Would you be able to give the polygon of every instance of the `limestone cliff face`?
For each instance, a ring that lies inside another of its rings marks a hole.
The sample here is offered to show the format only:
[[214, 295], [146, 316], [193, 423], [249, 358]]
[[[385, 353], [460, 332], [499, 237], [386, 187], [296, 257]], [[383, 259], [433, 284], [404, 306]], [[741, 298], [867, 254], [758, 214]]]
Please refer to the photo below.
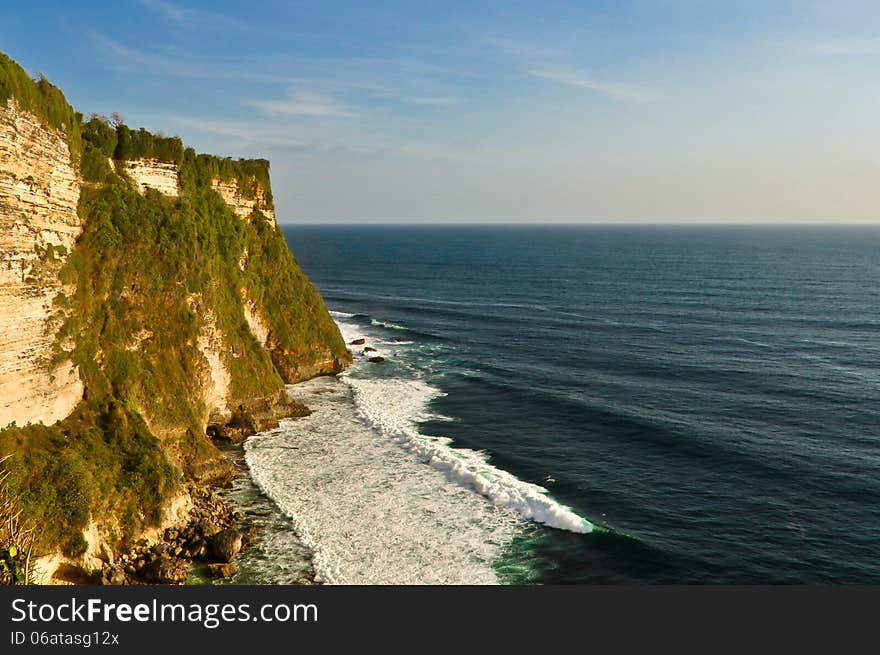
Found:
[[[178, 197], [180, 192], [180, 165], [175, 162], [165, 162], [155, 159], [134, 159], [115, 162], [116, 166], [133, 180], [142, 194], [148, 189], [154, 189], [170, 197]], [[211, 186], [240, 218], [250, 220], [254, 210], [259, 210], [273, 226], [277, 224], [274, 209], [267, 200], [265, 191], [254, 181], [250, 182], [254, 188], [253, 197], [248, 197], [240, 187], [237, 180], [223, 180], [215, 177], [211, 182]]]
[[269, 222], [275, 225], [276, 219], [274, 210], [267, 201], [265, 191], [258, 186], [252, 198], [246, 197], [235, 180], [227, 181], [216, 178], [212, 180], [212, 188], [219, 193], [224, 200], [238, 216], [249, 221], [254, 209], [260, 210]]
[[244, 314], [247, 323], [252, 333], [260, 345], [265, 346], [268, 344], [268, 339], [270, 332], [269, 328], [266, 324], [261, 316], [261, 308], [253, 301], [248, 296], [246, 290], [242, 287], [241, 292]]
[[64, 134], [22, 109], [12, 98], [5, 107], [0, 106], [0, 428], [14, 421], [19, 424], [34, 422], [52, 423], [67, 416], [82, 398], [83, 386], [75, 367], [68, 361], [50, 366], [55, 336], [52, 322], [53, 300], [62, 288], [57, 273], [81, 230], [77, 209], [80, 192], [80, 180], [73, 166], [68, 142]]
[[[0, 316], [0, 428], [10, 423], [52, 423], [69, 415], [83, 395], [84, 388], [76, 367], [68, 359], [51, 367], [57, 322], [53, 324], [53, 301], [62, 289], [69, 296], [74, 289], [63, 287], [57, 276], [82, 229], [77, 207], [82, 181], [73, 165], [67, 135], [20, 108], [12, 98], [6, 107], [0, 107], [0, 306], [6, 309]], [[197, 341], [206, 365], [202, 383], [205, 416], [230, 414], [230, 404], [239, 400], [230, 390], [230, 373], [220, 354], [229, 349], [225, 334], [217, 326], [212, 311], [198, 303], [193, 309], [201, 314], [205, 325]], [[142, 194], [151, 188], [171, 198], [180, 197], [180, 163], [144, 158], [131, 160], [110, 160], [111, 167], [130, 178]], [[259, 210], [276, 231], [277, 224], [265, 190], [253, 179], [249, 198], [240, 188], [237, 180], [211, 179], [211, 187], [241, 219], [250, 221], [255, 210]], [[249, 298], [243, 286], [240, 291], [245, 319], [256, 341], [270, 352], [284, 350], [273, 339], [265, 317], [271, 310]], [[340, 370], [342, 364], [328, 352], [319, 363], [308, 362], [297, 368], [283, 366], [279, 371], [286, 383]], [[136, 351], [153, 333], [143, 329], [133, 334], [127, 350]], [[243, 272], [248, 264], [247, 248], [237, 262]]]
[[223, 422], [231, 415], [230, 405], [236, 400], [231, 390], [232, 376], [223, 355], [229, 350], [226, 335], [218, 326], [216, 314], [201, 302], [202, 298], [196, 297], [193, 304], [194, 310], [202, 315], [202, 323], [197, 342], [198, 348], [203, 358], [201, 378], [203, 408], [202, 422], [207, 425], [212, 422]]
[[170, 197], [177, 197], [179, 193], [179, 168], [176, 163], [162, 162], [155, 159], [139, 159], [119, 162], [119, 167], [130, 176], [142, 193], [150, 187]]
[[[93, 193], [117, 173], [132, 181], [141, 195], [151, 188], [174, 200], [182, 196], [183, 151], [169, 150], [178, 158], [171, 162], [152, 156], [125, 159], [113, 157], [113, 143], [103, 156], [109, 167], [103, 178], [83, 179], [71, 148], [72, 136], [95, 137], [117, 139], [108, 124], [68, 125], [53, 128], [46, 115], [38, 116], [23, 109], [13, 93], [0, 108], [0, 355], [0, 429], [9, 424], [53, 423], [69, 415], [88, 390], [68, 353], [74, 348], [74, 334], [59, 339], [58, 329], [70, 310], [54, 307], [59, 297], [72, 298], [76, 292], [75, 283], [62, 284], [59, 275], [82, 232], [85, 217], [79, 200], [85, 184]], [[268, 163], [261, 160], [241, 166], [229, 159], [219, 161], [219, 170], [195, 183], [211, 187], [239, 219], [267, 226], [255, 243], [246, 243], [235, 260], [247, 283], [238, 286], [242, 314], [254, 339], [284, 384], [341, 370], [348, 361], [340, 336], [329, 333], [324, 325], [332, 326], [319, 295], [301, 273], [289, 254], [278, 229], [268, 183]], [[234, 343], [236, 337], [219, 325], [212, 307], [198, 299], [190, 309], [200, 317], [202, 326], [196, 344], [202, 356], [201, 389], [205, 415], [230, 412], [230, 407], [243, 399], [241, 389], [236, 393], [231, 362], [241, 358]], [[138, 150], [160, 151], [170, 140], [123, 127], [127, 153]], [[148, 350], [158, 337], [148, 323], [135, 326], [121, 347], [135, 354]], [[280, 259], [284, 261], [273, 273], [282, 272], [291, 284], [257, 280]], [[119, 296], [121, 301], [137, 304], [137, 282]], [[288, 287], [300, 288], [303, 307], [296, 309]], [[100, 348], [87, 356], [102, 366], [107, 353]], [[15, 91], [15, 64], [6, 59], [12, 73], [5, 81]], [[260, 250], [262, 262], [251, 262], [251, 248]], [[289, 329], [290, 324], [306, 325], [307, 335]], [[287, 311], [302, 311], [305, 318], [293, 319]]]

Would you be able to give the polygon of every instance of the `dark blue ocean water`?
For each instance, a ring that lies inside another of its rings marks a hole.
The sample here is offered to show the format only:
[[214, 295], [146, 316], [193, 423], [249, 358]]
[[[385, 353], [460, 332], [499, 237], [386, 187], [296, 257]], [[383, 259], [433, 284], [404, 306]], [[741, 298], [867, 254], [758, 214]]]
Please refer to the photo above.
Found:
[[388, 361], [382, 376], [416, 367], [446, 395], [433, 401], [432, 410], [455, 420], [424, 423], [421, 432], [452, 437], [455, 445], [487, 452], [495, 466], [546, 488], [555, 499], [611, 532], [585, 535], [535, 525], [516, 542], [510, 557], [530, 572], [512, 580], [546, 583], [880, 583], [880, 318], [877, 281], [880, 277], [880, 228], [756, 227], [294, 227], [283, 228], [291, 249], [332, 310], [354, 315], [350, 320], [416, 344], [419, 356], [407, 362]]

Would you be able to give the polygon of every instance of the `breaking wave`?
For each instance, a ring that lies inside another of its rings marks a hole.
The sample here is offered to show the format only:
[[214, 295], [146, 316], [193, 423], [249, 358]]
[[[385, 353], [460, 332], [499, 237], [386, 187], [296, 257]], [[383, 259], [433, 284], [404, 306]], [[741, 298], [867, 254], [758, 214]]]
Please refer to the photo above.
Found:
[[532, 520], [552, 527], [577, 533], [590, 533], [593, 529], [593, 524], [554, 500], [543, 487], [520, 480], [511, 474], [490, 464], [486, 453], [469, 449], [452, 447], [450, 439], [421, 435], [417, 428], [418, 422], [440, 417], [432, 415], [427, 408], [430, 401], [444, 394], [421, 380], [383, 379], [368, 379], [343, 376], [342, 380], [353, 389], [358, 414], [385, 435], [411, 453], [420, 461], [443, 473], [448, 479], [476, 492], [496, 505], [513, 509], [522, 519]]

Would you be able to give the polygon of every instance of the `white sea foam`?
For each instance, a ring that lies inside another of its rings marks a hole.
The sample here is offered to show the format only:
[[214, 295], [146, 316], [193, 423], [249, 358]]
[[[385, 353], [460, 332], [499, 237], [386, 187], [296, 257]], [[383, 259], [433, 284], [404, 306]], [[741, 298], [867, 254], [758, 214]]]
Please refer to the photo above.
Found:
[[284, 421], [278, 429], [251, 437], [245, 444], [246, 460], [254, 480], [293, 521], [295, 531], [313, 551], [317, 580], [337, 584], [479, 584], [498, 583], [492, 564], [524, 526], [515, 514], [506, 508], [492, 506], [475, 494], [447, 480], [440, 472], [425, 466], [356, 417], [350, 388], [330, 376], [295, 385], [291, 392], [314, 411], [309, 417]]
[[[360, 326], [352, 322], [341, 320], [337, 320], [336, 322], [340, 330], [342, 337], [347, 344], [356, 339], [365, 338], [365, 335]], [[347, 316], [351, 317], [354, 315], [349, 315]]]
[[382, 327], [388, 329], [405, 331], [409, 328], [387, 321], [381, 321], [376, 319], [372, 319], [371, 324], [378, 327]]
[[383, 433], [421, 461], [442, 472], [448, 479], [480, 494], [496, 505], [514, 510], [520, 517], [542, 523], [552, 527], [578, 533], [590, 533], [593, 529], [593, 525], [570, 509], [554, 500], [543, 487], [520, 480], [511, 474], [491, 465], [485, 452], [451, 447], [448, 439], [426, 436], [418, 432], [417, 423], [433, 418], [427, 408], [430, 401], [442, 395], [440, 391], [420, 380], [384, 379], [367, 379], [344, 375], [343, 381], [353, 389], [358, 413]]
[[337, 318], [351, 318], [355, 315], [352, 313], [345, 312], [333, 310], [329, 310], [330, 316]]
[[[507, 507], [515, 511], [520, 517], [556, 528], [578, 533], [590, 533], [593, 529], [593, 524], [553, 499], [543, 487], [520, 480], [511, 474], [491, 465], [485, 453], [468, 449], [451, 447], [448, 439], [440, 440], [419, 433], [417, 423], [430, 418], [445, 418], [431, 415], [428, 411], [428, 404], [443, 393], [421, 380], [366, 378], [357, 375], [359, 361], [351, 369], [356, 373], [342, 375], [342, 380], [352, 387], [359, 415], [392, 440], [416, 456], [419, 460], [444, 473], [448, 479], [482, 495], [495, 505]], [[371, 339], [362, 326], [341, 320], [337, 322], [346, 341], [362, 338]]]

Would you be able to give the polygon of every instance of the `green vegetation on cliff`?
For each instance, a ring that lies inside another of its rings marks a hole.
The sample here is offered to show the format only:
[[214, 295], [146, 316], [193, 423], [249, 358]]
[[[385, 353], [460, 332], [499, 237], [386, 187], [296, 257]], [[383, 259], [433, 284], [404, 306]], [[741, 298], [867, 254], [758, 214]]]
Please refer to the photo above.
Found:
[[273, 202], [269, 172], [269, 163], [266, 159], [238, 160], [205, 154], [198, 154], [191, 148], [186, 148], [185, 155], [186, 165], [181, 172], [181, 176], [186, 178], [194, 187], [209, 187], [215, 178], [225, 182], [235, 182], [243, 198], [254, 199], [259, 191], [263, 192], [265, 208], [273, 208]]
[[79, 158], [81, 143], [78, 127], [78, 117], [59, 88], [53, 85], [42, 75], [35, 82], [16, 62], [0, 51], [0, 104], [7, 106], [10, 99], [14, 98], [20, 108], [44, 120], [51, 126], [64, 132], [68, 135], [71, 153], [75, 161]]
[[92, 518], [113, 517], [120, 530], [117, 537], [123, 541], [132, 538], [145, 527], [159, 521], [162, 502], [178, 483], [180, 476], [165, 456], [156, 437], [152, 435], [136, 411], [111, 401], [102, 403], [83, 403], [72, 416], [52, 426], [37, 424], [8, 428], [0, 432], [0, 451], [12, 454], [5, 464], [9, 473], [8, 484], [28, 522], [36, 526], [39, 549], [45, 549], [57, 545], [67, 554], [80, 555], [86, 546], [82, 533]]
[[[269, 331], [270, 351], [274, 365], [286, 382], [295, 382], [305, 370], [330, 356], [344, 361], [348, 356], [347, 348], [318, 291], [301, 270], [280, 232], [266, 221], [258, 220], [248, 224], [246, 247], [248, 254], [247, 266], [243, 274], [245, 288], [249, 298], [259, 306], [270, 308], [265, 317]], [[275, 308], [298, 307], [296, 312], [275, 311]], [[316, 350], [316, 346], [323, 346], [322, 350]]]
[[[12, 493], [7, 482], [9, 475], [8, 471], [2, 471], [0, 475], [0, 585], [29, 584], [32, 580], [32, 553], [36, 536], [35, 531], [36, 526], [32, 522], [22, 518], [20, 497]], [[9, 457], [0, 458], [0, 464], [4, 463]]]
[[203, 431], [202, 391], [209, 373], [198, 340], [222, 332], [224, 349], [219, 354], [230, 375], [233, 396], [240, 398], [260, 397], [280, 390], [283, 383], [271, 363], [268, 353], [256, 342], [245, 320], [240, 297], [239, 262], [249, 228], [212, 189], [184, 183], [180, 199], [172, 199], [152, 190], [142, 195], [123, 177], [112, 175], [105, 184], [82, 188], [79, 210], [85, 227], [62, 275], [64, 281], [77, 283], [73, 298], [59, 297], [59, 307], [68, 317], [59, 333], [59, 343], [74, 339], [73, 357], [93, 401], [114, 398], [144, 409], [157, 429]]
[[[76, 138], [83, 181], [78, 211], [84, 229], [58, 274], [69, 290], [56, 298], [53, 326], [57, 333], [53, 364], [70, 358], [77, 366], [85, 388], [84, 399], [72, 415], [54, 425], [10, 426], [0, 431], [0, 453], [13, 455], [0, 468], [8, 471], [8, 485], [27, 517], [43, 527], [39, 543], [46, 551], [60, 545], [67, 554], [80, 555], [85, 547], [82, 532], [92, 520], [109, 528], [122, 543], [159, 520], [161, 510], [193, 467], [220, 454], [206, 436], [204, 390], [211, 385], [211, 366], [203, 351], [210, 348], [228, 374], [229, 410], [241, 402], [276, 394], [284, 385], [327, 364], [347, 361], [347, 349], [317, 290], [301, 272], [280, 231], [257, 211], [249, 222], [238, 217], [211, 186], [212, 180], [235, 181], [246, 198], [261, 195], [271, 208], [269, 165], [266, 160], [236, 160], [196, 154], [177, 138], [160, 137], [94, 116], [86, 120], [72, 112], [60, 91], [43, 81], [35, 82], [0, 53], [0, 99], [14, 96], [23, 107]], [[180, 164], [180, 197], [171, 199], [152, 189], [142, 195], [126, 175], [117, 173], [109, 158], [154, 158]], [[244, 299], [257, 305], [259, 316], [270, 329], [269, 350], [256, 340], [245, 318]]]
[[183, 156], [184, 148], [182, 141], [179, 137], [163, 137], [155, 135], [142, 128], [133, 131], [124, 124], [119, 124], [117, 128], [117, 142], [113, 157], [118, 160], [153, 159], [165, 162], [181, 163]]

